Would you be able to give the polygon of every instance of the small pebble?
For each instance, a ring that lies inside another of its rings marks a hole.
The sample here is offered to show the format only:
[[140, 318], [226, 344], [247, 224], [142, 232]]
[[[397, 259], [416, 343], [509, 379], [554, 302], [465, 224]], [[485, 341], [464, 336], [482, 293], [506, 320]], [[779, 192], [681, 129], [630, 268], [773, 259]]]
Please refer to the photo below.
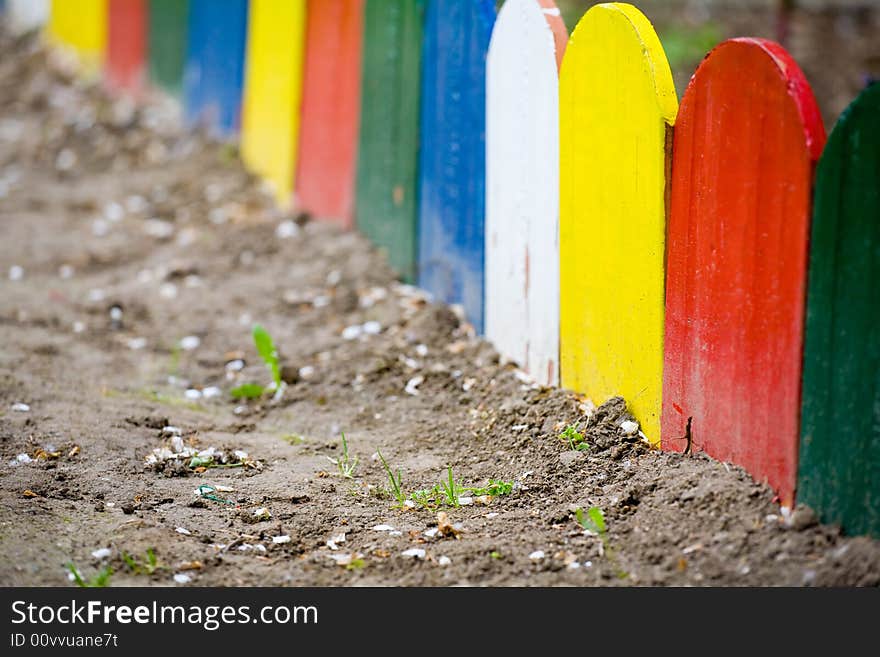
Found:
[[200, 346], [201, 342], [200, 338], [194, 335], [190, 335], [185, 337], [180, 340], [180, 347], [185, 350], [190, 351], [194, 350]]
[[181, 527], [176, 527], [175, 530], [178, 533], [184, 535], [191, 535], [191, 532], [185, 528]]
[[451, 559], [447, 556], [441, 556], [438, 560], [438, 565], [443, 566], [447, 566], [451, 564], [452, 563]]
[[208, 398], [213, 398], [218, 397], [222, 395], [222, 391], [219, 387], [215, 386], [210, 386], [202, 389], [202, 396], [207, 399]]
[[96, 559], [103, 559], [110, 556], [112, 553], [111, 549], [107, 548], [101, 548], [92, 552], [92, 556]]
[[190, 575], [183, 573], [176, 573], [173, 577], [174, 581], [179, 584], [185, 584], [191, 582], [192, 579]]
[[12, 404], [11, 410], [15, 412], [29, 412], [31, 407], [27, 404], [19, 402]]
[[287, 220], [280, 223], [277, 227], [275, 233], [277, 238], [282, 239], [286, 239], [297, 236], [300, 230], [298, 225], [293, 220]]
[[185, 391], [184, 395], [186, 399], [193, 400], [197, 400], [202, 398], [202, 393], [199, 389], [190, 388]]
[[18, 265], [14, 265], [9, 268], [8, 276], [10, 281], [19, 281], [23, 279], [24, 275], [24, 269]]
[[426, 554], [426, 550], [419, 548], [411, 548], [406, 550], [401, 553], [402, 556], [409, 557], [417, 559], [424, 559]]
[[533, 552], [529, 555], [529, 559], [535, 561], [539, 561], [545, 558], [545, 554], [543, 550], [538, 550]]
[[291, 542], [291, 537], [288, 535], [281, 535], [272, 537], [272, 544], [285, 544]]

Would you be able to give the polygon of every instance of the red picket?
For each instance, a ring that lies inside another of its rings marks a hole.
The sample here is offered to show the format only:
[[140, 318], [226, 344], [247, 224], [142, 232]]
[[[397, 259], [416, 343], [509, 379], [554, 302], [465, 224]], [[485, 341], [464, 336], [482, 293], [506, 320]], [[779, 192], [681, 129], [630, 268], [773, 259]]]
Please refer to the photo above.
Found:
[[353, 226], [354, 211], [356, 154], [360, 109], [361, 50], [364, 0], [309, 0], [308, 5], [306, 46], [298, 166], [296, 176], [296, 198], [298, 207], [319, 217], [337, 221], [345, 227]]
[[108, 7], [108, 21], [107, 52], [105, 67], [105, 81], [112, 90], [138, 94], [142, 90], [146, 77], [147, 0], [110, 0]]
[[806, 272], [813, 170], [826, 137], [813, 93], [797, 64], [780, 45], [761, 39], [734, 39], [721, 44], [707, 56], [692, 79], [682, 101], [675, 128], [670, 215], [668, 233], [662, 440], [665, 449], [684, 450], [690, 443], [717, 458], [744, 466], [758, 480], [767, 480], [787, 505], [793, 501], [797, 466]]

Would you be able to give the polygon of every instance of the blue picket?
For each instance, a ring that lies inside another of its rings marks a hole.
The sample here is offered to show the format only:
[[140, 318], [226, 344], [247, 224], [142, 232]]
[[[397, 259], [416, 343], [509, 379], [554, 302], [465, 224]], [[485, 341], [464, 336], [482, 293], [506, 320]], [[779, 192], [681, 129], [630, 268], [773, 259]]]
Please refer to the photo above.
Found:
[[185, 118], [189, 125], [203, 124], [212, 136], [225, 139], [234, 136], [240, 127], [248, 5], [248, 0], [190, 0], [189, 5], [187, 49], [183, 80]]
[[481, 332], [483, 323], [485, 174], [485, 75], [486, 55], [495, 18], [495, 3], [491, 0], [431, 0], [427, 8], [423, 47], [423, 64], [419, 198], [419, 284], [440, 301], [463, 304], [468, 320]]

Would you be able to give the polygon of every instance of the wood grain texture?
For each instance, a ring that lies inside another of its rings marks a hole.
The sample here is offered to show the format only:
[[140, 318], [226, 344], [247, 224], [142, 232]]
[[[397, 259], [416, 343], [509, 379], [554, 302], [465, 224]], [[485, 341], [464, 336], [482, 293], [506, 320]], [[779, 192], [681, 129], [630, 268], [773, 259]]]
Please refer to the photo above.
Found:
[[103, 65], [107, 38], [107, 0], [52, 0], [48, 25], [48, 37], [53, 44], [63, 47], [76, 54], [84, 73], [90, 76], [98, 76]]
[[108, 11], [108, 36], [106, 62], [104, 71], [106, 83], [111, 90], [139, 95], [143, 89], [146, 76], [146, 56], [148, 20], [147, 8], [148, 0], [109, 0]]
[[390, 265], [409, 283], [415, 282], [417, 245], [417, 181], [419, 142], [419, 118], [424, 7], [423, 0], [366, 0], [362, 65], [362, 92], [356, 190], [356, 223], [359, 229], [387, 254]]
[[148, 33], [148, 65], [150, 82], [175, 97], [181, 97], [187, 41], [188, 0], [149, 0]]
[[482, 334], [484, 285], [485, 147], [485, 63], [495, 12], [493, 0], [429, 0], [425, 23], [421, 112], [421, 145], [419, 175], [419, 283], [439, 301], [463, 305], [466, 317]]
[[183, 80], [185, 117], [189, 125], [201, 125], [213, 136], [220, 139], [234, 139], [240, 131], [245, 50], [248, 16], [248, 0], [188, 0], [187, 47]]
[[48, 21], [50, 9], [50, 0], [6, 0], [6, 9], [9, 27], [14, 33], [19, 34], [40, 28]]
[[598, 405], [613, 395], [624, 395], [648, 439], [657, 444], [660, 438], [664, 292], [664, 243], [668, 160], [667, 135], [677, 112], [677, 100], [666, 56], [649, 20], [630, 4], [614, 3], [593, 6], [582, 18], [569, 41], [561, 72], [560, 89], [561, 190], [560, 245], [561, 332], [560, 345], [562, 385], [586, 394]]
[[765, 480], [778, 492], [784, 504], [791, 504], [794, 493], [798, 447], [805, 287], [813, 169], [826, 137], [812, 92], [796, 62], [776, 43], [753, 39], [736, 39], [721, 44], [708, 55], [693, 77], [682, 102], [675, 133], [671, 209], [668, 237], [666, 332], [663, 402], [663, 447], [684, 450], [687, 419], [692, 418], [692, 438], [698, 448], [719, 459], [743, 465], [758, 481]]
[[306, 12], [306, 0], [251, 0], [250, 5], [241, 143], [243, 160], [249, 168], [269, 181], [280, 204], [284, 207], [291, 205], [298, 150]]
[[485, 333], [503, 355], [518, 363], [542, 385], [557, 385], [559, 370], [559, 254], [558, 231], [559, 195], [559, 93], [557, 49], [566, 47], [566, 28], [550, 0], [507, 0], [498, 14], [488, 52], [486, 78], [486, 216], [485, 243]]
[[825, 522], [840, 523], [847, 533], [880, 535], [880, 284], [880, 92], [880, 85], [876, 84], [863, 92], [845, 111], [832, 132], [817, 168], [809, 268], [804, 359], [802, 418], [798, 488], [798, 500], [812, 506]]
[[296, 197], [298, 207], [320, 218], [332, 220], [347, 228], [353, 226], [357, 138], [360, 114], [361, 57], [362, 49], [364, 0], [309, 0], [308, 4], [298, 165], [296, 177]]

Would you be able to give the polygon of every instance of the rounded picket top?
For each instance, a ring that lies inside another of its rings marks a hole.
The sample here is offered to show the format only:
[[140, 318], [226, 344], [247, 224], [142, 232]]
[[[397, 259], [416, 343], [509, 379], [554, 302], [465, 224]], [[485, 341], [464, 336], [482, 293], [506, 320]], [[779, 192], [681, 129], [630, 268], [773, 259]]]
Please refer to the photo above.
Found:
[[849, 533], [868, 533], [880, 537], [880, 387], [877, 383], [880, 358], [880, 266], [880, 83], [863, 91], [841, 117], [834, 128], [817, 167], [810, 251], [804, 357], [802, 419], [797, 498], [815, 509], [823, 521], [839, 523]]
[[648, 19], [630, 4], [614, 3], [593, 6], [581, 19], [568, 42], [560, 79], [560, 286], [560, 352], [562, 385], [588, 395], [597, 404], [617, 394], [625, 397], [648, 439], [658, 444], [660, 435], [664, 291], [664, 248], [669, 131], [676, 118], [677, 102], [671, 72], [659, 39]]
[[247, 21], [247, 42], [246, 69], [243, 97], [241, 151], [243, 160], [251, 170], [267, 179], [272, 186], [279, 204], [288, 208], [292, 203], [298, 151], [306, 10], [306, 0], [290, 0], [286, 2], [275, 2], [271, 0], [250, 0]]
[[358, 229], [387, 254], [389, 264], [409, 283], [415, 282], [417, 250], [417, 198], [419, 147], [419, 118], [424, 7], [424, 0], [368, 0], [364, 12], [364, 39], [362, 59], [362, 96], [357, 164], [355, 219]]
[[735, 39], [720, 44], [702, 61], [683, 98], [676, 125], [667, 256], [666, 323], [662, 429], [664, 449], [700, 449], [717, 458], [743, 465], [758, 480], [767, 480], [787, 505], [793, 501], [797, 462], [804, 302], [813, 169], [826, 137], [812, 91], [798, 66], [780, 45], [760, 39]]
[[347, 228], [353, 225], [357, 135], [359, 119], [364, 0], [309, 0], [307, 12], [299, 149], [295, 182], [297, 207], [319, 218], [334, 221]]
[[467, 317], [478, 333], [482, 333], [484, 290], [485, 142], [485, 74], [486, 56], [495, 16], [495, 0], [429, 0], [425, 18], [421, 107], [421, 144], [419, 168], [418, 282], [439, 301], [462, 305]]
[[567, 41], [567, 33], [552, 0], [508, 0], [502, 7], [495, 22], [487, 58], [486, 85], [486, 196], [485, 258], [485, 333], [503, 355], [519, 364], [541, 384], [554, 385], [558, 382], [559, 278], [558, 225], [559, 146], [557, 57]]

